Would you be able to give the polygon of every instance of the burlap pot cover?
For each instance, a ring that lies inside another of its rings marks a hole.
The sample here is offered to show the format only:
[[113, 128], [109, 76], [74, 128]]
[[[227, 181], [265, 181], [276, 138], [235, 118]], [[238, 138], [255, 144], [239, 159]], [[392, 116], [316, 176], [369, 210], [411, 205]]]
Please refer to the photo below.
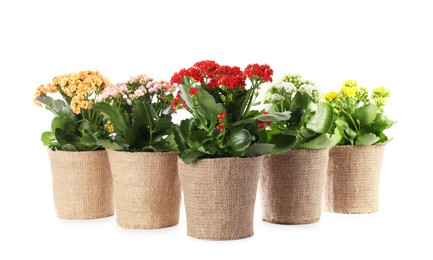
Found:
[[155, 229], [173, 226], [178, 224], [180, 211], [181, 191], [177, 168], [177, 153], [171, 152], [126, 152], [109, 150], [108, 153], [113, 177], [117, 222], [122, 227], [132, 229]]
[[364, 213], [371, 213], [379, 211], [378, 210], [379, 179], [384, 151], [384, 145], [375, 145], [371, 146], [341, 146], [335, 147], [330, 150], [329, 166], [325, 188], [325, 209], [330, 212], [359, 214]]
[[282, 224], [307, 224], [316, 222], [320, 219], [322, 205], [323, 189], [328, 165], [329, 149], [321, 149], [319, 150], [295, 150], [280, 154], [268, 156], [264, 158], [263, 166], [260, 181], [260, 186], [262, 205], [262, 219], [267, 222]]
[[262, 157], [255, 157], [253, 158], [225, 158], [203, 159], [191, 164], [186, 164], [179, 160], [179, 174], [184, 197], [187, 221], [187, 231], [189, 236], [201, 239], [214, 240], [230, 240], [246, 238], [253, 235], [253, 227], [254, 207], [257, 190], [257, 186], [260, 170], [262, 163]]
[[111, 176], [107, 153], [105, 150], [97, 151], [69, 152], [48, 150], [48, 154], [50, 160], [53, 178], [54, 204], [58, 217], [68, 219], [90, 219], [106, 217], [114, 214], [112, 176]]

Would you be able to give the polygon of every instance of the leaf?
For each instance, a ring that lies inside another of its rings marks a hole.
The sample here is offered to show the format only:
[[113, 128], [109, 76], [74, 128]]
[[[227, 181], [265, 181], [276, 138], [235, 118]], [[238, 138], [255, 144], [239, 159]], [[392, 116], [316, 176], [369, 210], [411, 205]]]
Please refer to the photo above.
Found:
[[249, 112], [244, 110], [247, 108], [247, 107], [251, 97], [254, 93], [254, 89], [253, 88], [249, 88], [251, 89], [247, 90], [244, 96], [244, 98], [239, 109], [239, 111], [240, 115], [244, 115], [242, 114]]
[[319, 136], [310, 141], [307, 142], [299, 145], [298, 146], [297, 148], [306, 149], [320, 149], [329, 148], [334, 146], [334, 140], [328, 135], [330, 134], [323, 134]]
[[341, 117], [339, 117], [335, 120], [335, 124], [338, 126], [340, 126], [344, 128], [348, 128], [349, 126], [349, 125], [345, 118]]
[[156, 128], [160, 131], [164, 131], [171, 128], [172, 126], [171, 117], [170, 115], [160, 118], [156, 123]]
[[333, 110], [331, 106], [331, 105], [321, 102], [318, 105], [318, 106], [317, 110], [311, 119], [307, 122], [306, 127], [308, 129], [317, 133], [321, 133], [323, 134], [329, 132], [330, 128], [331, 128], [333, 120]]
[[47, 132], [43, 132], [41, 136], [41, 140], [43, 144], [44, 145], [49, 147], [53, 147], [58, 145], [55, 139], [55, 138], [54, 134], [50, 131], [45, 131]]
[[249, 132], [245, 129], [244, 129], [239, 128], [232, 131], [229, 137], [228, 144], [235, 152], [245, 151], [243, 150], [247, 149], [251, 142], [251, 136]]
[[381, 139], [374, 134], [372, 133], [368, 133], [366, 134], [359, 135], [357, 139], [355, 144], [361, 146], [366, 146], [371, 145], [375, 143]]
[[271, 137], [271, 139], [272, 140], [268, 141], [276, 146], [269, 152], [273, 154], [279, 153], [282, 153], [288, 151], [292, 149], [296, 143], [296, 136], [286, 135], [282, 134], [278, 134]]
[[62, 149], [64, 151], [78, 151], [76, 147], [73, 145], [69, 143], [64, 145], [63, 144]]
[[287, 112], [269, 113], [271, 114], [260, 115], [235, 122], [235, 123], [230, 124], [230, 126], [239, 126], [237, 125], [252, 123], [258, 120], [263, 121], [270, 121], [272, 122], [285, 121], [289, 120], [291, 116], [291, 112], [289, 111], [285, 111]]
[[62, 146], [67, 144], [74, 143], [77, 141], [75, 137], [73, 136], [64, 132], [61, 128], [56, 128], [54, 134], [55, 134], [55, 138], [58, 142]]
[[260, 156], [260, 155], [269, 154], [272, 148], [274, 148], [275, 145], [274, 144], [264, 143], [258, 143], [260, 144], [255, 144], [248, 147], [245, 155], [249, 157]]
[[51, 109], [48, 109], [58, 116], [67, 117], [73, 119], [75, 119], [75, 115], [64, 101], [60, 100], [55, 100], [52, 98], [46, 95], [42, 95], [35, 99], [37, 101], [45, 105]]
[[358, 109], [353, 113], [353, 118], [356, 120], [354, 121], [359, 120], [361, 123], [361, 125], [367, 125], [371, 123], [375, 120], [378, 110], [377, 106], [373, 104], [368, 104]]
[[187, 90], [186, 86], [182, 84], [181, 84], [178, 86], [181, 93], [181, 96], [182, 98], [190, 109], [193, 109], [193, 106], [190, 95], [189, 94], [189, 90]]
[[331, 139], [333, 140], [334, 146], [338, 144], [339, 144], [343, 137], [341, 133], [339, 132], [342, 130], [338, 127], [336, 127], [334, 131], [334, 134], [331, 135]]
[[114, 125], [116, 133], [117, 131], [124, 132], [128, 127], [127, 122], [122, 115], [120, 111], [115, 110], [112, 106], [106, 103], [97, 103], [92, 106], [92, 110], [98, 111], [104, 113], [112, 123]]
[[290, 111], [292, 114], [292, 116], [289, 122], [291, 124], [300, 124], [302, 121], [303, 117], [307, 110], [308, 105], [310, 100], [309, 96], [298, 92], [294, 97], [290, 105]]
[[124, 147], [114, 142], [112, 142], [109, 140], [98, 140], [97, 139], [96, 144], [104, 147], [104, 148], [117, 151], [124, 150]]
[[196, 96], [197, 104], [198, 105], [197, 110], [198, 110], [200, 114], [204, 115], [207, 120], [214, 123], [211, 123], [211, 126], [215, 124], [219, 113], [223, 111], [224, 110], [219, 110], [223, 107], [217, 105], [216, 101], [215, 100], [212, 95], [207, 92], [206, 90], [201, 89], [197, 92]]
[[129, 146], [130, 147], [134, 147], [134, 145], [137, 139], [137, 129], [136, 129], [132, 127], [131, 128], [127, 128], [124, 133], [124, 137], [126, 142]]
[[197, 159], [204, 154], [201, 152], [189, 149], [188, 149], [183, 152], [181, 152], [179, 156], [183, 161], [184, 163], [189, 164], [197, 160]]
[[57, 130], [58, 128], [63, 130], [63, 132], [70, 134], [75, 134], [76, 128], [77, 130], [77, 125], [75, 124], [75, 120], [69, 119], [71, 118], [61, 117], [57, 117], [53, 118], [51, 125], [52, 132], [55, 132], [56, 128]]
[[132, 120], [132, 126], [135, 128], [139, 128], [147, 126], [147, 119], [144, 105], [140, 102], [136, 102], [138, 103], [134, 103], [132, 107], [132, 112], [131, 116]]
[[378, 135], [379, 134], [385, 130], [389, 128], [395, 124], [395, 122], [388, 119], [383, 113], [379, 113], [374, 121], [369, 127], [368, 129]]

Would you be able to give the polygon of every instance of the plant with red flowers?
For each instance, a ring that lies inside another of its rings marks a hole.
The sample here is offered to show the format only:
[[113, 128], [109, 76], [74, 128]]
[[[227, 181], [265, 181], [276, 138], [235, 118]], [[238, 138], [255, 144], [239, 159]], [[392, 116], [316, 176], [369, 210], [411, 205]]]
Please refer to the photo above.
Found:
[[[187, 69], [182, 69], [171, 77], [171, 84], [178, 85], [180, 92], [173, 100], [171, 107], [173, 112], [182, 106], [192, 114], [191, 118], [182, 120], [179, 126], [174, 129], [175, 137], [182, 160], [187, 164], [201, 158], [236, 157], [249, 157], [261, 155], [266, 153], [274, 147], [274, 144], [260, 143], [259, 133], [267, 126], [276, 121], [289, 120], [290, 112], [263, 114], [256, 110], [251, 110], [258, 93], [257, 91], [260, 85], [266, 82], [272, 82], [272, 69], [267, 65], [250, 64], [243, 70], [236, 66], [220, 65], [213, 61], [202, 61]], [[250, 84], [247, 85], [247, 78]]]

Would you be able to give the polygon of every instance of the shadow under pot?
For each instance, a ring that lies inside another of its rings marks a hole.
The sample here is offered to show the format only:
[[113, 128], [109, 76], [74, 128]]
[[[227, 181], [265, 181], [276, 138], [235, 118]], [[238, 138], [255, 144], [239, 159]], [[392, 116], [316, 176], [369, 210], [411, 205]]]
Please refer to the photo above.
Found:
[[185, 206], [187, 222], [187, 231], [189, 236], [200, 239], [213, 240], [232, 240], [246, 238], [253, 235], [254, 206], [256, 197], [259, 174], [262, 163], [262, 157], [255, 157], [251, 158], [222, 158], [202, 159], [190, 164], [186, 164], [179, 159], [179, 175], [184, 195]]
[[331, 149], [330, 154], [329, 165], [325, 189], [325, 210], [332, 212], [354, 214], [373, 213], [378, 211], [379, 187], [379, 180], [385, 145], [374, 145], [370, 146], [338, 146]]
[[177, 153], [171, 152], [129, 152], [108, 150], [110, 165], [113, 176], [114, 194], [116, 209], [117, 222], [121, 227], [131, 229], [156, 229], [174, 226], [179, 223], [179, 219], [181, 196], [181, 191], [177, 168]]
[[111, 174], [106, 150], [73, 152], [48, 150], [53, 179], [54, 204], [58, 217], [66, 219], [91, 219], [107, 217], [114, 214], [112, 177]]
[[271, 155], [264, 158], [263, 168], [260, 180], [260, 186], [262, 206], [262, 219], [267, 222], [278, 224], [307, 224], [316, 222], [320, 219], [322, 206], [323, 189], [328, 165], [328, 161], [329, 149], [322, 149], [318, 150], [294, 150], [281, 154]]

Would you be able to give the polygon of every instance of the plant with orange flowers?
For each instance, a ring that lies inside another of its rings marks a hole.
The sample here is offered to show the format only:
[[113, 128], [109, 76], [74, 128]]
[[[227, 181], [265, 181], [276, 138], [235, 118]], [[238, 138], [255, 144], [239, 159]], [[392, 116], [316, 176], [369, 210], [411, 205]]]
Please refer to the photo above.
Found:
[[205, 158], [232, 157], [249, 157], [261, 155], [266, 153], [275, 145], [264, 143], [259, 143], [259, 133], [264, 126], [280, 120], [288, 120], [291, 112], [273, 113], [262, 113], [251, 108], [255, 102], [260, 85], [266, 82], [272, 82], [273, 71], [268, 65], [250, 64], [243, 70], [236, 66], [220, 65], [213, 61], [202, 61], [195, 63], [191, 68], [181, 70], [173, 75], [171, 79], [172, 84], [178, 85], [180, 92], [174, 99], [171, 105], [172, 111], [183, 108], [190, 112], [192, 117], [181, 121], [180, 125], [174, 128], [176, 140], [180, 154], [180, 158], [186, 163], [190, 163], [198, 159]]
[[[52, 81], [48, 84], [39, 86], [36, 91], [33, 99], [36, 105], [40, 106], [44, 105], [47, 110], [51, 111], [54, 115], [51, 125], [51, 130], [43, 133], [41, 139], [44, 145], [54, 150], [77, 151], [88, 151], [102, 149], [101, 145], [97, 143], [99, 139], [104, 139], [109, 133], [104, 117], [101, 113], [92, 109], [93, 104], [96, 102], [98, 96], [109, 83], [108, 79], [103, 76], [97, 71], [81, 71], [77, 73], [70, 73], [54, 77]], [[57, 95], [56, 99], [52, 97]]]

